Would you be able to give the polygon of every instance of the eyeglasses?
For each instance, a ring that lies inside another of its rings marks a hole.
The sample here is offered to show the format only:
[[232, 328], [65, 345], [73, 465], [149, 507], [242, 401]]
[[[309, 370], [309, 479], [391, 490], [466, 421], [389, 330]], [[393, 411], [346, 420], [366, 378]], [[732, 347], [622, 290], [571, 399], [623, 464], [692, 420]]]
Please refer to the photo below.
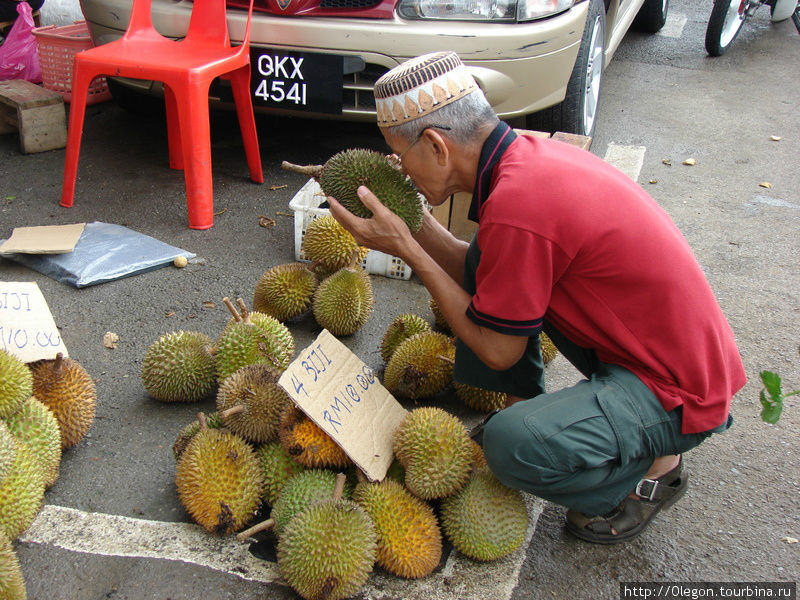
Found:
[[438, 125], [429, 125], [420, 131], [414, 140], [408, 147], [396, 156], [398, 161], [402, 160], [403, 156], [420, 140], [427, 129], [432, 128], [440, 129], [446, 131], [450, 131], [452, 128], [448, 126]]

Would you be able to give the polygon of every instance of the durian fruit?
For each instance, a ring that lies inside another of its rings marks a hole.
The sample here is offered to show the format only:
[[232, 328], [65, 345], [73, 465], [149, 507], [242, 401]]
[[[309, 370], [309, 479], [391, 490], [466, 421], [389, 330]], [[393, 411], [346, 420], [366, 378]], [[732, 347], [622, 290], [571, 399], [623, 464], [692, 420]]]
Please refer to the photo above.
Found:
[[[177, 460], [194, 437], [201, 429], [201, 424], [199, 419], [189, 424], [180, 431], [172, 447], [174, 458]], [[220, 429], [224, 427], [222, 420], [216, 412], [205, 415], [205, 426], [211, 429]]]
[[16, 457], [14, 463], [0, 485], [0, 533], [4, 533], [9, 539], [15, 539], [29, 527], [42, 507], [45, 489], [45, 476], [37, 458], [26, 445], [16, 440]]
[[302, 251], [306, 258], [312, 262], [322, 266], [326, 271], [333, 272], [346, 267], [351, 267], [357, 264], [361, 250], [354, 238], [333, 216], [325, 215], [313, 220], [309, 223], [302, 241]]
[[52, 486], [58, 478], [61, 458], [61, 435], [57, 419], [50, 409], [32, 395], [15, 414], [5, 419], [8, 430], [21, 442], [26, 445], [35, 457], [42, 470], [46, 487]]
[[353, 334], [361, 328], [371, 316], [374, 302], [372, 286], [369, 276], [363, 269], [357, 267], [341, 269], [320, 283], [314, 295], [312, 306], [314, 316], [318, 324], [335, 336], [345, 336]]
[[96, 409], [96, 392], [95, 385], [91, 377], [79, 363], [58, 353], [55, 360], [44, 360], [31, 365], [33, 377], [33, 395], [53, 412], [57, 419], [60, 427], [62, 449], [69, 448], [75, 445], [83, 439], [93, 423]]
[[330, 436], [293, 403], [285, 409], [281, 419], [279, 430], [279, 439], [282, 446], [293, 459], [310, 468], [323, 467], [333, 467], [346, 468], [351, 462], [348, 456]]
[[465, 427], [458, 418], [442, 409], [435, 407], [423, 407], [411, 410], [395, 432], [393, 440], [393, 448], [395, 456], [405, 469], [405, 486], [416, 496], [425, 500], [446, 497], [458, 491], [466, 482], [469, 477], [473, 459], [469, 435]]
[[5, 418], [16, 412], [20, 407], [32, 394], [32, 376], [28, 366], [15, 356], [0, 348], [0, 418]]
[[428, 322], [420, 316], [413, 314], [403, 314], [396, 317], [389, 325], [382, 339], [380, 347], [380, 352], [384, 363], [388, 363], [391, 356], [399, 344], [413, 335], [420, 332], [432, 331]]
[[[352, 596], [364, 586], [376, 559], [377, 535], [371, 519], [361, 507], [351, 500], [341, 499], [341, 495], [335, 492], [333, 498], [317, 502], [295, 516], [285, 528], [278, 541], [277, 558], [280, 573], [298, 594], [308, 600], [339, 600]], [[343, 483], [344, 475], [340, 475], [339, 487]]]
[[223, 422], [226, 427], [246, 440], [256, 444], [270, 442], [278, 439], [278, 432], [281, 415], [291, 401], [285, 390], [278, 385], [279, 372], [266, 364], [251, 364], [240, 368], [222, 381], [218, 391], [216, 405]]
[[457, 382], [454, 382], [454, 386], [457, 397], [466, 405], [474, 410], [482, 412], [490, 412], [505, 408], [507, 397], [507, 393], [493, 391]]
[[221, 333], [217, 345], [217, 377], [220, 382], [243, 366], [256, 363], [266, 364], [282, 372], [291, 362], [295, 347], [292, 335], [288, 328], [275, 318], [260, 312], [250, 312], [240, 297], [237, 301], [242, 310], [241, 314], [227, 297], [222, 300], [231, 312], [233, 318]]
[[482, 447], [474, 440], [470, 438], [470, 443], [472, 451], [472, 464], [474, 468], [488, 468], [488, 464], [486, 460], [485, 454]]
[[436, 325], [440, 330], [449, 335], [452, 334], [452, 329], [439, 308], [438, 304], [434, 298], [430, 298], [429, 305]]
[[401, 342], [392, 355], [386, 367], [384, 375], [384, 386], [393, 394], [412, 399], [430, 397], [442, 391], [452, 382], [455, 353], [455, 346], [452, 339], [441, 333], [429, 331], [416, 334]]
[[323, 166], [299, 166], [283, 161], [282, 168], [317, 178], [324, 194], [335, 198], [354, 215], [367, 219], [373, 215], [361, 201], [357, 194], [358, 187], [363, 185], [369, 188], [384, 205], [403, 219], [412, 232], [418, 231], [422, 225], [423, 209], [420, 197], [412, 181], [392, 164], [384, 154], [369, 149], [349, 149], [333, 155]]
[[[293, 517], [315, 502], [331, 498], [335, 489], [336, 475], [333, 471], [324, 469], [307, 469], [289, 478], [272, 506], [270, 518], [274, 520], [275, 531], [280, 536]], [[345, 482], [342, 494], [346, 499], [352, 495], [352, 487]]]
[[[16, 458], [16, 453], [17, 441], [15, 437], [8, 428], [4, 421], [0, 420], [0, 483], [1, 485], [6, 475], [10, 470], [14, 463]], [[60, 445], [60, 437], [59, 442]]]
[[544, 364], [546, 365], [554, 359], [558, 353], [558, 350], [548, 335], [541, 331], [540, 336], [540, 346]]
[[441, 506], [441, 523], [443, 531], [455, 548], [468, 557], [483, 561], [495, 560], [509, 554], [519, 548], [524, 540], [528, 525], [528, 518], [526, 506], [520, 492], [502, 484], [488, 469], [477, 469], [465, 486], [458, 493], [443, 500]]
[[263, 273], [256, 285], [253, 298], [253, 311], [264, 313], [283, 322], [301, 315], [310, 309], [312, 297], [319, 283], [318, 276], [303, 263], [295, 262], [274, 266]]
[[202, 333], [193, 331], [177, 331], [162, 335], [148, 347], [142, 362], [141, 377], [144, 388], [153, 398], [166, 402], [195, 402], [210, 396], [216, 387], [216, 365], [214, 343], [210, 337]]
[[259, 461], [252, 447], [238, 436], [228, 431], [203, 427], [201, 418], [201, 430], [195, 435], [178, 460], [175, 481], [180, 501], [194, 521], [210, 532], [221, 535], [239, 530], [255, 516], [262, 500], [263, 477]]
[[9, 538], [0, 531], [0, 597], [4, 600], [26, 600], [27, 597], [25, 583], [16, 553]]
[[306, 468], [289, 455], [289, 453], [276, 441], [264, 444], [256, 450], [262, 469], [264, 481], [264, 499], [270, 506], [274, 505], [287, 481], [293, 476], [301, 472]]
[[430, 506], [410, 494], [402, 485], [391, 479], [386, 479], [379, 483], [360, 482], [353, 492], [353, 500], [367, 512], [375, 525], [378, 537], [377, 563], [388, 571], [398, 576], [406, 578], [420, 578], [429, 575], [440, 563], [442, 551], [442, 537], [436, 516]]

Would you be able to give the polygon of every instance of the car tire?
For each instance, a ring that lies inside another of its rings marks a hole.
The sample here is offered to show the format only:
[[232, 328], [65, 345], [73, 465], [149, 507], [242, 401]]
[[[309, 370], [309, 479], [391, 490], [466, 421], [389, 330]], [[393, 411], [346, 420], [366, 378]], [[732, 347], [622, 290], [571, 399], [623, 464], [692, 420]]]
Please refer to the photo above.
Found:
[[605, 59], [605, 44], [606, 14], [603, 0], [590, 0], [587, 18], [577, 58], [568, 83], [565, 99], [560, 103], [526, 117], [526, 125], [529, 129], [552, 132], [560, 131], [590, 136], [594, 134]]
[[635, 18], [634, 25], [640, 30], [651, 33], [655, 33], [661, 30], [666, 22], [668, 10], [669, 0], [645, 0]]
[[740, 0], [715, 0], [706, 30], [705, 47], [708, 54], [715, 57], [721, 56], [726, 52], [738, 35], [741, 30], [745, 17]]
[[138, 92], [109, 76], [107, 79], [108, 88], [115, 103], [127, 111], [137, 115], [146, 116], [160, 115], [165, 113], [165, 108], [163, 99]]

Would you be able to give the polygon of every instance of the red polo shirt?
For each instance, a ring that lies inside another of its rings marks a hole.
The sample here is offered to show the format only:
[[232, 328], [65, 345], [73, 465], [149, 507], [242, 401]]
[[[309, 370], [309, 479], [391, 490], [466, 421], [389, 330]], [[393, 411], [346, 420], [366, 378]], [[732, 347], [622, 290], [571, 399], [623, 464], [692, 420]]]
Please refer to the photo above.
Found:
[[726, 421], [732, 397], [747, 380], [733, 333], [690, 247], [667, 213], [635, 182], [615, 168], [590, 153], [558, 141], [516, 135], [502, 122], [484, 145], [472, 209], [479, 222], [477, 242], [482, 254], [476, 275], [476, 291], [467, 314], [476, 324], [505, 334], [531, 336], [539, 333], [544, 317], [575, 344], [595, 350], [600, 360], [630, 369], [654, 392], [667, 412], [682, 405], [684, 434], [710, 430]]

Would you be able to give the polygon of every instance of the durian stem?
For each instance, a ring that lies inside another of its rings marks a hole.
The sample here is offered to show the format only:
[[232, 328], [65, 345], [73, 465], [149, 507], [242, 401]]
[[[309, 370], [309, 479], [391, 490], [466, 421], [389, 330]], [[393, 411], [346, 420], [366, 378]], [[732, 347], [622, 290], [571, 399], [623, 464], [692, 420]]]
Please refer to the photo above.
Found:
[[333, 498], [336, 502], [342, 499], [344, 487], [346, 480], [346, 475], [343, 473], [339, 473], [336, 475], [335, 488], [334, 486]]
[[437, 358], [445, 362], [447, 362], [451, 364], [454, 364], [455, 361], [452, 359], [446, 356], [441, 355], [437, 355]]
[[294, 164], [284, 160], [280, 166], [285, 170], [291, 171], [302, 174], [315, 179], [321, 175], [323, 169], [323, 165], [307, 165], [303, 166]]
[[236, 322], [242, 321], [242, 317], [231, 301], [228, 297], [224, 297], [223, 302], [231, 313], [233, 317]]
[[247, 529], [241, 532], [236, 535], [236, 539], [241, 542], [243, 542], [247, 539], [255, 534], [272, 528], [275, 523], [274, 519], [270, 518]]
[[55, 376], [58, 377], [61, 375], [63, 364], [63, 353], [58, 352], [55, 358], [54, 364], [52, 369]]
[[200, 429], [203, 430], [207, 429], [207, 424], [205, 415], [203, 412], [199, 412], [197, 416], [199, 421]]
[[219, 412], [218, 414], [220, 418], [224, 418], [241, 413], [245, 411], [245, 406], [240, 404], [241, 405], [236, 405], [232, 407]]
[[242, 319], [244, 322], [249, 323], [250, 321], [249, 317], [250, 313], [243, 299], [240, 296], [237, 300], [237, 303], [241, 311]]
[[370, 481], [369, 480], [365, 474], [360, 468], [356, 468], [356, 476], [358, 481], [362, 483], [366, 482]]

